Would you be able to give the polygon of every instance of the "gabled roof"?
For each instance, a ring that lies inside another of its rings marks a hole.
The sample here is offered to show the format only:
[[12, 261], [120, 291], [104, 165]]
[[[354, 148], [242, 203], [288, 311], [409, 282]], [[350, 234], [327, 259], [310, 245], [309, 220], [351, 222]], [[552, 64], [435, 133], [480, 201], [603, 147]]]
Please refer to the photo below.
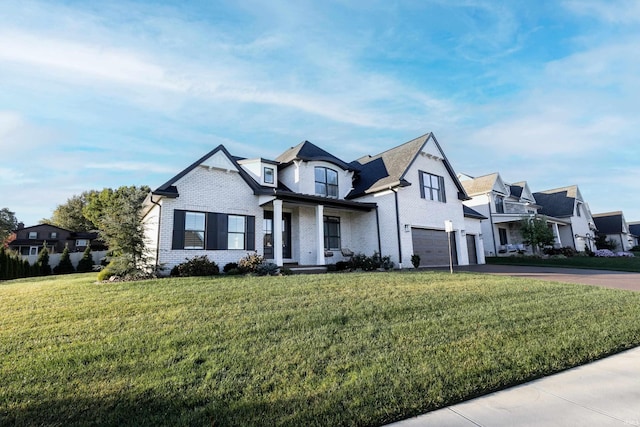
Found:
[[384, 190], [391, 188], [400, 187], [411, 185], [405, 178], [410, 167], [428, 142], [432, 140], [442, 156], [442, 162], [459, 190], [458, 199], [468, 199], [467, 195], [463, 187], [435, 137], [431, 132], [406, 143], [373, 156], [365, 156], [351, 163], [352, 167], [359, 171], [352, 191], [346, 197], [350, 199]]
[[534, 193], [536, 200], [541, 207], [539, 213], [550, 216], [559, 217], [570, 217], [574, 215], [575, 209], [575, 204], [576, 200], [582, 201], [577, 185], [568, 186]]
[[595, 224], [599, 232], [605, 234], [610, 234], [621, 233], [625, 232], [623, 228], [624, 217], [622, 211], [617, 211], [613, 212], [596, 214], [592, 215]]
[[488, 219], [487, 217], [483, 215], [471, 208], [465, 205], [463, 205], [463, 211], [464, 217], [472, 218], [477, 219], [483, 220]]
[[315, 145], [308, 141], [303, 141], [303, 142], [291, 148], [283, 153], [275, 159], [277, 162], [281, 163], [283, 168], [289, 165], [295, 160], [312, 161], [323, 161], [331, 163], [345, 170], [355, 170], [352, 165], [348, 164], [340, 159]]
[[152, 192], [152, 194], [172, 198], [180, 197], [176, 186], [175, 187], [176, 182], [200, 165], [204, 164], [217, 153], [220, 152], [224, 154], [230, 163], [254, 192], [254, 194], [261, 194], [269, 190], [265, 187], [261, 186], [249, 176], [245, 170], [237, 163], [237, 158], [231, 155], [223, 145], [220, 145], [183, 170], [175, 176]]
[[72, 231], [52, 224], [46, 223], [42, 223], [32, 226], [24, 227], [14, 230], [11, 231], [16, 232], [20, 232], [31, 229], [45, 227], [50, 227], [63, 231], [70, 233], [74, 233]]
[[461, 182], [467, 194], [471, 196], [475, 195], [484, 194], [496, 191], [496, 186], [497, 186], [504, 190], [500, 192], [508, 196], [510, 188], [502, 180], [498, 172], [489, 174], [462, 181]]

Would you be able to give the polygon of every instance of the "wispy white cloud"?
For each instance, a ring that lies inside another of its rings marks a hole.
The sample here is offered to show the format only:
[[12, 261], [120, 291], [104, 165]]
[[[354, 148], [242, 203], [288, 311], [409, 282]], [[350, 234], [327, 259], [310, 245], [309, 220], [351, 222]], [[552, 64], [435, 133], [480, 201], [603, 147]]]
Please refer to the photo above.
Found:
[[640, 22], [640, 3], [634, 0], [567, 0], [562, 3], [564, 7], [576, 14], [589, 16], [598, 20], [613, 24], [634, 24]]

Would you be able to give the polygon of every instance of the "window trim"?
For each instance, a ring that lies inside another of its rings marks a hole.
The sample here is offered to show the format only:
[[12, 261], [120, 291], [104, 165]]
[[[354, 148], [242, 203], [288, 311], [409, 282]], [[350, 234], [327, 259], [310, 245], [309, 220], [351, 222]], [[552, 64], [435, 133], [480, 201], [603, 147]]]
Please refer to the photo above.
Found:
[[[324, 166], [314, 166], [314, 189], [315, 195], [331, 198], [339, 198], [339, 175], [338, 171], [328, 167]], [[328, 172], [332, 172], [335, 173], [335, 178], [336, 184], [331, 184], [329, 183]], [[317, 174], [321, 169], [323, 172], [324, 181], [318, 181], [318, 177]], [[318, 184], [324, 186], [324, 191], [318, 191]], [[330, 189], [335, 189], [335, 195], [332, 195]]]
[[[274, 168], [266, 166], [264, 166], [263, 169], [263, 182], [266, 184], [274, 184], [275, 182], [275, 172]], [[267, 177], [271, 177], [268, 180]]]
[[[424, 171], [419, 171], [419, 175], [421, 198], [428, 200], [446, 203], [446, 193], [444, 181], [444, 177]], [[434, 179], [437, 183], [438, 188], [433, 187], [434, 183]]]
[[[324, 250], [341, 250], [341, 224], [340, 217], [336, 216], [326, 215], [323, 218], [323, 226], [324, 246]], [[337, 224], [337, 234], [330, 234], [330, 229], [329, 224]], [[331, 245], [333, 239], [337, 239], [337, 244], [335, 247]]]
[[[76, 239], [75, 246], [78, 247], [84, 247], [89, 246], [89, 239]], [[84, 242], [87, 244], [80, 244], [80, 242]]]

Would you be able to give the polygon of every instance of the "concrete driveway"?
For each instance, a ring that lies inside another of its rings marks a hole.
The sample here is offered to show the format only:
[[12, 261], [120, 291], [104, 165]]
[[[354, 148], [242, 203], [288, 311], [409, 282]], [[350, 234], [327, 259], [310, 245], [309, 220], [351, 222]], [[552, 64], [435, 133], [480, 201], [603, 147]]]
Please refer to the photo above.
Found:
[[613, 271], [547, 267], [494, 265], [479, 265], [455, 267], [455, 271], [467, 271], [471, 272], [532, 278], [542, 280], [555, 281], [569, 283], [582, 284], [637, 291], [640, 291], [640, 273], [620, 272]]

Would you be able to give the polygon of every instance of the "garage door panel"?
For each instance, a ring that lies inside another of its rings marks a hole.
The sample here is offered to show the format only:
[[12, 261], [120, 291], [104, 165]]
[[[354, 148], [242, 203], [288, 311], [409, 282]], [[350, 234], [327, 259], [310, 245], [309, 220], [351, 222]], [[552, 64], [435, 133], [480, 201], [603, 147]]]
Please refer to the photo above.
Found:
[[[449, 265], [449, 252], [448, 237], [446, 232], [441, 230], [437, 230], [416, 228], [412, 228], [412, 237], [414, 253], [420, 256], [420, 266], [444, 266]], [[457, 259], [455, 245], [455, 240], [452, 233], [452, 245], [453, 261], [457, 266]]]

